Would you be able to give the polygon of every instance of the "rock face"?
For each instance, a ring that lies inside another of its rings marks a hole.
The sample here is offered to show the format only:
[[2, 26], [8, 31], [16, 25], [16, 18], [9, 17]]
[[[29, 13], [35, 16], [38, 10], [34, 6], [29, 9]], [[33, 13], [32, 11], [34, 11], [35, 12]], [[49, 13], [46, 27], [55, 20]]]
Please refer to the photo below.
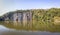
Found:
[[5, 21], [9, 21], [8, 20], [15, 22], [24, 23], [31, 23], [32, 21], [32, 12], [15, 12], [11, 14], [6, 17], [5, 16]]

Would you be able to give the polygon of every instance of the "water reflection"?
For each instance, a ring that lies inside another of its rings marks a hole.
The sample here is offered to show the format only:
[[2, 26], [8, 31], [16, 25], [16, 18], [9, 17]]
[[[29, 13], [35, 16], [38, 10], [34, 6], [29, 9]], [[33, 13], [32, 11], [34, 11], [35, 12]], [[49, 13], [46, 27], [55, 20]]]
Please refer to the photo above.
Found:
[[[41, 35], [39, 34], [43, 35], [47, 34], [45, 35], [60, 35], [60, 25], [55, 25], [52, 23], [53, 24], [49, 23], [45, 24], [44, 23], [40, 24], [41, 23], [35, 24], [31, 24], [33, 25], [27, 24], [24, 25], [23, 23], [19, 23], [9, 22], [1, 22], [0, 25], [0, 31], [2, 34], [8, 34], [13, 35], [11, 34], [18, 35]], [[3, 32], [4, 33], [2, 33], [2, 32]]]
[[43, 31], [56, 32], [60, 32], [60, 25], [55, 25], [52, 23], [42, 24], [44, 23], [40, 24], [35, 24], [29, 25], [31, 24], [25, 24], [25, 25], [22, 23], [9, 22], [9, 23], [4, 22], [2, 23], [1, 24], [8, 28], [19, 30], [25, 30], [29, 31], [27, 30], [34, 31]]

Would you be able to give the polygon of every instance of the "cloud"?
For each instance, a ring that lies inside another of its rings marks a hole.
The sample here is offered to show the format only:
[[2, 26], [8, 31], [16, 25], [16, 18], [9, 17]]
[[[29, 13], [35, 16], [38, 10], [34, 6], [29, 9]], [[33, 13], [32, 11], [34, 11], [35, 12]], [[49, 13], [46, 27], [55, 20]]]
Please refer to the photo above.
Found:
[[0, 0], [0, 7], [1, 9], [3, 5], [3, 1], [1, 0]]
[[1, 16], [6, 13], [7, 9], [5, 6], [4, 0], [0, 0], [0, 16]]
[[14, 1], [11, 0], [0, 0], [0, 16], [6, 13], [7, 12], [14, 10], [13, 9], [13, 7], [11, 7], [12, 5], [11, 1], [12, 2]]
[[3, 7], [3, 0], [0, 0], [0, 16], [1, 16], [3, 12], [2, 13]]

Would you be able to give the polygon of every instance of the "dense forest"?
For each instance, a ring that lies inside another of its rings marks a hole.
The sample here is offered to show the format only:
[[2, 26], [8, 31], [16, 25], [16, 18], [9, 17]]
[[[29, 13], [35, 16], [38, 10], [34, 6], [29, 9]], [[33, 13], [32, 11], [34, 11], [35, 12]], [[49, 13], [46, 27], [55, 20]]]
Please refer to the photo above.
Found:
[[33, 22], [31, 23], [53, 23], [54, 21], [54, 17], [60, 17], [60, 8], [52, 8], [48, 9], [36, 9], [24, 10], [19, 10], [7, 13], [0, 17], [0, 19], [1, 21], [3, 17], [4, 18], [6, 16], [12, 17], [10, 16], [15, 12], [27, 12], [31, 11], [32, 13], [32, 20]]

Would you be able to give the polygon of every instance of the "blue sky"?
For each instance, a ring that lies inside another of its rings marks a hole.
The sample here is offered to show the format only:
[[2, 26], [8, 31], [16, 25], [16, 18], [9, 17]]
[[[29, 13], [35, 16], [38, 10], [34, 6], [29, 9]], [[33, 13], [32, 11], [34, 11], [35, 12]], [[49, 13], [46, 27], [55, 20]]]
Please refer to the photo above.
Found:
[[45, 9], [55, 7], [56, 8], [60, 8], [60, 0], [0, 0], [0, 16], [7, 12], [16, 10], [20, 9], [18, 10], [23, 9], [41, 9], [41, 8]]

